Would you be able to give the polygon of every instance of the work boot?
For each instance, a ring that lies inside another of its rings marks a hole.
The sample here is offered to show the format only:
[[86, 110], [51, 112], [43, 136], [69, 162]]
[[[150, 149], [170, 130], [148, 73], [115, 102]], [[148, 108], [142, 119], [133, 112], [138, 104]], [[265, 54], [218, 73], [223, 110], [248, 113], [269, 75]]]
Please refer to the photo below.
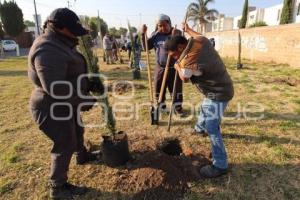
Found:
[[76, 154], [76, 164], [79, 165], [84, 165], [84, 164], [98, 160], [100, 156], [100, 151], [98, 151], [90, 152], [85, 150], [85, 151], [80, 152]]
[[183, 110], [181, 109], [175, 109], [174, 111], [175, 115], [176, 115], [181, 118], [183, 118], [185, 116]]
[[199, 135], [203, 137], [207, 137], [208, 135], [208, 133], [204, 130], [198, 131], [194, 129], [194, 132], [192, 133]]
[[159, 110], [160, 110], [161, 114], [162, 113], [170, 114], [168, 113], [170, 112], [166, 106], [167, 105], [162, 105], [164, 106], [161, 106]]
[[227, 169], [223, 169], [216, 167], [213, 165], [207, 165], [203, 167], [200, 170], [200, 175], [206, 178], [215, 178], [221, 176], [225, 174], [227, 174], [228, 170]]
[[50, 199], [57, 200], [70, 200], [74, 199], [70, 190], [68, 188], [63, 185], [61, 186], [50, 186]]
[[82, 187], [76, 186], [72, 184], [68, 183], [65, 183], [64, 186], [66, 188], [71, 192], [71, 194], [76, 196], [85, 194], [88, 190], [87, 189], [86, 187]]
[[192, 135], [196, 135], [204, 137], [207, 137], [208, 135], [207, 131], [205, 130], [203, 130], [199, 131], [194, 128], [187, 128], [186, 131], [187, 133], [191, 133]]

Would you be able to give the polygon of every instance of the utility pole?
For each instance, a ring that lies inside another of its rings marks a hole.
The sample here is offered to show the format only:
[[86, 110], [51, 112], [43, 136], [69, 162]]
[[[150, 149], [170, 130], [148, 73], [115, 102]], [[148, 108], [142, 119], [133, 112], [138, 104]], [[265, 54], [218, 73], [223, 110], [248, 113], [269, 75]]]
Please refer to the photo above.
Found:
[[102, 41], [102, 37], [101, 26], [101, 22], [99, 13], [99, 9], [98, 11], [98, 19], [99, 33], [99, 45], [101, 49], [103, 48]]
[[36, 24], [37, 34], [40, 35], [39, 25], [37, 13], [36, 4], [35, 0], [34, 0], [34, 4], [35, 14], [35, 18]]

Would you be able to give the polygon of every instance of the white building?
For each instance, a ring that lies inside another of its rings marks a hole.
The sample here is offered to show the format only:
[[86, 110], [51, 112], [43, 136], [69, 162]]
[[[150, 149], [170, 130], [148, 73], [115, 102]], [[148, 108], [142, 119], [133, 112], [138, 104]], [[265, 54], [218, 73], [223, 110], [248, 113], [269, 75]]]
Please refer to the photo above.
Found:
[[[258, 21], [263, 21], [264, 11], [264, 9], [256, 9], [256, 7], [251, 7], [250, 5], [249, 9], [249, 13], [248, 15], [247, 26], [248, 26]], [[242, 17], [242, 15], [238, 16], [233, 18], [233, 28], [231, 29], [237, 29], [239, 28], [239, 24]]]
[[264, 13], [265, 9], [263, 9], [259, 8], [249, 12], [248, 17], [247, 26], [249, 26], [257, 22], [264, 21]]
[[[279, 4], [271, 7], [265, 8], [260, 8], [256, 9], [256, 7], [249, 7], [249, 11], [247, 23], [247, 27], [248, 27], [257, 22], [264, 22], [269, 26], [279, 25], [283, 6], [283, 4]], [[213, 32], [218, 31], [223, 31], [227, 30], [238, 29], [239, 27], [239, 23], [242, 17], [241, 15], [233, 18], [229, 17], [225, 17], [224, 15], [220, 15], [220, 18], [212, 22], [212, 30]], [[300, 23], [300, 0], [294, 0], [293, 17], [293, 23]]]
[[[283, 6], [283, 4], [280, 4], [267, 8], [264, 9], [264, 23], [265, 21], [267, 25], [271, 26], [280, 24], [280, 20]], [[300, 0], [294, 0], [292, 22], [295, 23], [300, 23]]]
[[300, 23], [300, 0], [295, 0], [295, 3], [293, 13], [294, 13], [293, 17], [293, 21], [296, 23]]
[[239, 28], [239, 24], [242, 17], [242, 15], [239, 16], [235, 17], [234, 16], [233, 25], [233, 29], [238, 29]]
[[282, 11], [283, 5], [284, 4], [278, 4], [280, 5], [276, 5], [268, 8], [263, 9], [265, 10], [264, 15], [264, 20], [263, 20], [266, 24], [270, 26], [279, 25]]
[[212, 24], [212, 32], [221, 31], [232, 30], [233, 24], [234, 19], [231, 17], [226, 17], [224, 16], [226, 15], [222, 14], [220, 15], [219, 15], [218, 19], [214, 20], [211, 24]]

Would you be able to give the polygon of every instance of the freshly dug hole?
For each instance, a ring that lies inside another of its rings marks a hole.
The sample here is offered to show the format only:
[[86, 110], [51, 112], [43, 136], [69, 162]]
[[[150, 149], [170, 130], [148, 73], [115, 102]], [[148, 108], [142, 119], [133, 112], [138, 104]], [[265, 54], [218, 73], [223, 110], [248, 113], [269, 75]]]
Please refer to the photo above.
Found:
[[158, 145], [158, 150], [159, 150], [167, 154], [168, 155], [173, 156], [177, 156], [181, 155], [182, 151], [182, 148], [179, 140], [177, 139], [166, 139], [166, 140], [162, 142], [162, 143]]
[[177, 139], [172, 138], [164, 139], [160, 137], [143, 134], [139, 133], [138, 135], [129, 135], [128, 140], [128, 144], [130, 148], [131, 155], [133, 159], [129, 161], [126, 165], [118, 168], [107, 168], [102, 177], [98, 181], [104, 184], [113, 191], [123, 193], [121, 194], [129, 195], [127, 199], [138, 200], [144, 199], [159, 200], [163, 199], [166, 200], [182, 199], [185, 193], [190, 191], [189, 187], [190, 183], [201, 180], [197, 169], [202, 166], [210, 163], [208, 158], [209, 150], [202, 146], [197, 146], [197, 148], [193, 150], [193, 154], [190, 156], [186, 156], [184, 152], [189, 148], [184, 145], [187, 141], [187, 137], [181, 137]]

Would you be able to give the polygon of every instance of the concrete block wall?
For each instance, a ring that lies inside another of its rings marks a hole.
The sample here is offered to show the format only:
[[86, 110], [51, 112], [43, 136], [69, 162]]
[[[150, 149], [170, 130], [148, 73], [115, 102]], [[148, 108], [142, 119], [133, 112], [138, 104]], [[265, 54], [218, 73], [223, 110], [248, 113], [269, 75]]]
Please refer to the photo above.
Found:
[[[242, 57], [254, 61], [273, 62], [281, 64], [289, 64], [290, 66], [299, 67], [300, 69], [300, 24], [292, 24], [288, 25], [283, 25], [279, 26], [265, 27], [242, 29], [240, 30], [242, 41]], [[238, 54], [238, 30], [228, 31], [207, 33], [205, 37], [211, 38], [215, 38], [216, 48], [222, 56], [227, 57], [225, 56], [237, 58]]]

